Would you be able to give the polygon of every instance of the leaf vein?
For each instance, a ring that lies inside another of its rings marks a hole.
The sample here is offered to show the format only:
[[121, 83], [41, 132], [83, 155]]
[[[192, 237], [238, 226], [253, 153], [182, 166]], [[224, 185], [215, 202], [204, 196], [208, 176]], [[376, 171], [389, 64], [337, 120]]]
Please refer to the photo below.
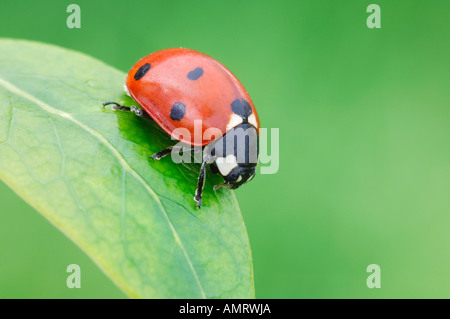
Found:
[[42, 109], [50, 114], [57, 115], [68, 120], [82, 128], [102, 142], [113, 154], [117, 159], [122, 167], [130, 173], [147, 191], [155, 200], [162, 212], [173, 234], [175, 241], [180, 248], [192, 272], [198, 286], [202, 298], [206, 299], [206, 295], [198, 275], [190, 258], [175, 228], [157, 194], [133, 168], [129, 164], [116, 148], [103, 136], [96, 131], [76, 119], [66, 112], [59, 110], [40, 100], [34, 96], [28, 93], [6, 80], [0, 77], [0, 84], [8, 90], [15, 94], [24, 98], [37, 105]]

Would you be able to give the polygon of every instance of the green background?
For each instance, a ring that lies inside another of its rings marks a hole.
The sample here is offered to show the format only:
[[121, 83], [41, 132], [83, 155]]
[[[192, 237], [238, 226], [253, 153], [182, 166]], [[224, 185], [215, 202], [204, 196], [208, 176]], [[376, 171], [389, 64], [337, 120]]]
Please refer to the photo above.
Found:
[[[99, 1], [74, 0], [81, 8], [81, 29], [66, 28], [67, 8], [71, 1], [19, 1], [1, 0], [0, 5], [0, 36], [42, 41], [81, 51], [125, 71], [144, 55], [164, 48], [181, 46], [199, 50], [221, 61], [238, 77], [248, 90], [257, 108], [263, 128], [280, 128], [280, 167], [277, 175], [259, 175], [249, 184], [236, 191], [248, 230], [253, 253], [256, 294], [258, 298], [355, 298], [427, 297], [450, 298], [450, 40], [449, 1], [250, 1]], [[115, 298], [125, 297], [80, 249], [5, 186], [0, 184], [0, 297]], [[66, 267], [72, 263], [80, 264], [82, 274], [82, 289], [68, 289]], [[374, 2], [381, 6], [381, 29], [368, 29], [366, 7]], [[368, 289], [366, 266], [374, 263], [381, 266], [381, 289]]]

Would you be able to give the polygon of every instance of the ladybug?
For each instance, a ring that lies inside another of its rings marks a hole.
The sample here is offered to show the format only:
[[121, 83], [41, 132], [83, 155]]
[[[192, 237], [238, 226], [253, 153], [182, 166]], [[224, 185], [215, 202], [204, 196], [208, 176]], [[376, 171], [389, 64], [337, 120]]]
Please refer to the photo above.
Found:
[[[255, 108], [246, 90], [236, 77], [224, 66], [216, 60], [202, 53], [184, 48], [172, 48], [155, 52], [139, 60], [131, 69], [126, 77], [125, 90], [142, 108], [124, 106], [114, 102], [106, 102], [102, 105], [113, 105], [113, 110], [132, 111], [137, 115], [152, 118], [167, 134], [172, 135], [177, 128], [187, 129], [190, 134], [175, 136], [179, 141], [188, 146], [192, 152], [199, 149], [204, 152], [194, 199], [200, 208], [202, 201], [202, 192], [206, 176], [206, 165], [210, 164], [211, 171], [222, 175], [226, 183], [214, 186], [214, 190], [220, 187], [235, 189], [254, 178], [259, 154], [259, 134], [260, 122]], [[151, 156], [153, 160], [158, 160], [174, 151], [175, 147], [171, 146]], [[222, 134], [216, 134], [213, 142], [204, 133], [211, 128], [219, 129]], [[201, 126], [194, 124], [200, 120]]]

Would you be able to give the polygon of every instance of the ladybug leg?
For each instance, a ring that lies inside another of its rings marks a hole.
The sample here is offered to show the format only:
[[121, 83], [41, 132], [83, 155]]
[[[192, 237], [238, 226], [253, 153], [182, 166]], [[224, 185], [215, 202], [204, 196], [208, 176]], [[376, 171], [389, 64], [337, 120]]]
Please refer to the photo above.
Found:
[[159, 160], [164, 157], [171, 153], [173, 149], [173, 146], [168, 147], [168, 148], [158, 152], [154, 154], [151, 158], [154, 162], [154, 160]]
[[201, 166], [199, 175], [198, 180], [197, 188], [195, 194], [194, 200], [197, 201], [197, 207], [200, 208], [202, 203], [202, 192], [205, 184], [206, 176], [206, 164], [211, 164], [213, 161], [213, 157], [209, 151], [210, 150], [206, 147], [205, 146], [204, 151], [203, 160]]
[[199, 175], [197, 187], [195, 194], [194, 200], [197, 202], [197, 207], [200, 208], [201, 208], [202, 200], [202, 192], [204, 187], [206, 174], [206, 162], [205, 159], [202, 163]]
[[103, 107], [104, 107], [108, 105], [113, 105], [112, 108], [112, 110], [131, 111], [130, 107], [124, 106], [119, 104], [115, 102], [105, 102], [103, 103]]
[[196, 147], [192, 147], [189, 149], [181, 147], [180, 147], [171, 146], [163, 150], [156, 153], [150, 157], [153, 161], [155, 160], [159, 160], [164, 157], [170, 154], [174, 151], [178, 151], [183, 150], [183, 152], [191, 152], [195, 153], [203, 151], [201, 150], [203, 149]]
[[113, 111], [119, 110], [122, 111], [127, 111], [134, 112], [137, 116], [146, 118], [150, 118], [148, 114], [141, 109], [133, 105], [130, 107], [118, 104], [119, 103], [113, 102], [104, 102], [103, 105], [104, 107], [108, 105], [113, 105], [112, 108]]
[[141, 109], [136, 107], [137, 106], [132, 105], [130, 108], [130, 111], [135, 113], [137, 116], [145, 118], [150, 118], [150, 116], [145, 112]]

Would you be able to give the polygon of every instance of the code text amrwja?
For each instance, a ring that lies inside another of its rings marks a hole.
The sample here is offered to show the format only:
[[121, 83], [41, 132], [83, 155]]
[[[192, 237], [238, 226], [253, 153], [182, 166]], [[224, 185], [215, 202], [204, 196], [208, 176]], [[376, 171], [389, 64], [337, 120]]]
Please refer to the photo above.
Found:
[[219, 307], [215, 307], [212, 305], [194, 305], [187, 303], [186, 305], [180, 306], [179, 314], [205, 314], [209, 316], [214, 312], [222, 313], [251, 314], [255, 314], [262, 315], [268, 313], [270, 314], [271, 312], [268, 304], [233, 304], [225, 304], [223, 308]]

